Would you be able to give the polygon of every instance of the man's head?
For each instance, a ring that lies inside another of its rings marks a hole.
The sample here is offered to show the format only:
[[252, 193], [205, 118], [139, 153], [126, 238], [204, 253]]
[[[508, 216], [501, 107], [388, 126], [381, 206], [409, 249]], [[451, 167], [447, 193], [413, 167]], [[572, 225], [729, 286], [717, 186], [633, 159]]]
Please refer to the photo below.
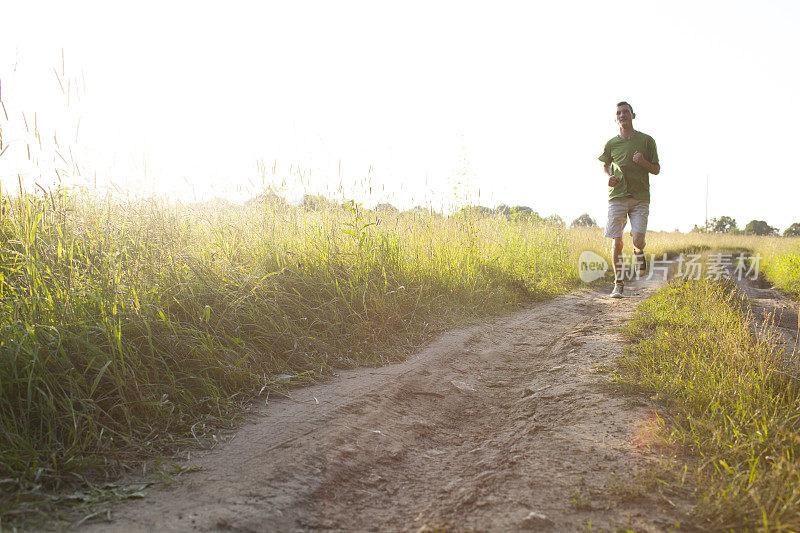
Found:
[[635, 113], [633, 113], [632, 107], [627, 101], [622, 101], [616, 104], [616, 120], [620, 127], [631, 126], [632, 121], [635, 117]]

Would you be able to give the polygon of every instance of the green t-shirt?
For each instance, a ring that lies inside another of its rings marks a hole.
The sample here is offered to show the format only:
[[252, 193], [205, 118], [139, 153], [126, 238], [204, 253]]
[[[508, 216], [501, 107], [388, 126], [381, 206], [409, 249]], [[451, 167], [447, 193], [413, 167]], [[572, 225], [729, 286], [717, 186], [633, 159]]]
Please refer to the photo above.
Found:
[[609, 188], [609, 199], [627, 197], [650, 201], [649, 173], [645, 168], [633, 162], [633, 154], [638, 150], [651, 164], [659, 164], [655, 140], [648, 135], [639, 131], [635, 131], [631, 138], [626, 140], [618, 135], [608, 141], [599, 160], [611, 166], [610, 171], [621, 180], [613, 187]]

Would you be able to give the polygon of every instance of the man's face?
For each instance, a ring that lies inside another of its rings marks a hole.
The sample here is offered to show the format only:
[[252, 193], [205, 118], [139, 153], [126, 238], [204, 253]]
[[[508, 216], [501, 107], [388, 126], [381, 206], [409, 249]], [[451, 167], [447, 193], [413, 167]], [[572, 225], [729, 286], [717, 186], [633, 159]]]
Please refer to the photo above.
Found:
[[616, 120], [618, 124], [622, 127], [626, 127], [631, 125], [633, 117], [630, 106], [625, 105], [617, 106], [616, 111]]

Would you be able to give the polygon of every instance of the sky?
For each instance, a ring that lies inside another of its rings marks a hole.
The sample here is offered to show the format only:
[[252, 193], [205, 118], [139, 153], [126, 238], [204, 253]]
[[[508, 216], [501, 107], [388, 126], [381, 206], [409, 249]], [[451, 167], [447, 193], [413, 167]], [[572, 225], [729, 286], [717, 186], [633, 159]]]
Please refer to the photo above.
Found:
[[704, 221], [708, 181], [708, 217], [733, 216], [742, 228], [750, 219], [762, 219], [782, 230], [800, 219], [800, 172], [793, 162], [800, 121], [800, 69], [796, 68], [800, 39], [800, 3], [791, 1], [738, 2], [576, 1], [554, 2], [225, 2], [4, 2], [0, 22], [0, 125], [7, 150], [0, 158], [0, 188], [15, 189], [20, 175], [26, 185], [62, 183], [115, 188], [137, 196], [160, 195], [183, 202], [220, 196], [239, 202], [272, 185], [294, 201], [307, 192], [355, 199], [369, 206], [387, 201], [404, 208], [422, 204], [445, 210], [464, 203], [528, 205], [544, 216], [557, 213], [568, 222], [585, 212], [605, 223], [608, 191], [599, 156], [606, 141], [618, 132], [614, 119], [616, 101], [630, 101], [636, 114], [633, 126], [656, 139], [662, 171], [651, 179], [650, 230], [688, 230]]

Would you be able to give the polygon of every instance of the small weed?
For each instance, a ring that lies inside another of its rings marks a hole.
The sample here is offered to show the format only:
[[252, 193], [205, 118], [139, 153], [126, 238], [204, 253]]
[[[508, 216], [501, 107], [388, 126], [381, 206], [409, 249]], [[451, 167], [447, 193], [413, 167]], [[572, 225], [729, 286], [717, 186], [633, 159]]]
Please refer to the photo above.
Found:
[[648, 471], [639, 473], [631, 478], [625, 479], [615, 476], [610, 479], [607, 485], [607, 490], [621, 502], [629, 502], [639, 500], [651, 494], [658, 485], [658, 479]]
[[571, 500], [571, 505], [575, 510], [584, 511], [589, 511], [594, 509], [591, 503], [591, 496], [590, 491], [586, 484], [585, 479], [581, 478], [578, 485], [573, 493]]

